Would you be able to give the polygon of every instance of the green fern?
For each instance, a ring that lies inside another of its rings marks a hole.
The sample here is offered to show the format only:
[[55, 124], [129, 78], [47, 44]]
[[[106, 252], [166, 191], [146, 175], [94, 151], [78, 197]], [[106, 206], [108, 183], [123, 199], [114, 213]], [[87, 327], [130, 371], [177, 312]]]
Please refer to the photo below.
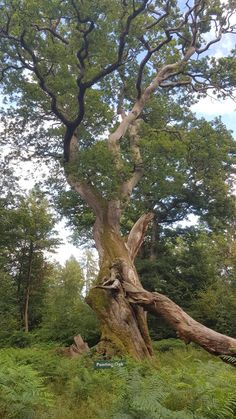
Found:
[[220, 357], [223, 361], [232, 365], [236, 367], [236, 356], [232, 355], [221, 355]]
[[236, 392], [234, 392], [227, 397], [223, 405], [221, 408], [220, 412], [218, 412], [217, 419], [235, 419], [236, 417]]
[[22, 365], [15, 365], [10, 357], [9, 358], [5, 357], [0, 366], [0, 417], [5, 418], [21, 418], [23, 419], [35, 417], [36, 412], [52, 406], [53, 399], [51, 394], [46, 390], [43, 384], [43, 379], [39, 377], [38, 373], [28, 366]]
[[[125, 368], [105, 370], [94, 370], [92, 360], [87, 357], [73, 360], [57, 356], [48, 348], [41, 348], [9, 349], [0, 351], [1, 364], [0, 369], [0, 417], [5, 418], [27, 419], [33, 416], [41, 419], [60, 418], [71, 419], [75, 417], [86, 417], [96, 419], [142, 419], [146, 417], [150, 419], [236, 419], [236, 376], [232, 366], [224, 363], [220, 360], [190, 346], [181, 348], [174, 348], [170, 351], [159, 352], [158, 361], [153, 364], [142, 362], [138, 363], [128, 359]], [[50, 407], [50, 396], [44, 388], [45, 379], [54, 393], [57, 401], [56, 406]]]

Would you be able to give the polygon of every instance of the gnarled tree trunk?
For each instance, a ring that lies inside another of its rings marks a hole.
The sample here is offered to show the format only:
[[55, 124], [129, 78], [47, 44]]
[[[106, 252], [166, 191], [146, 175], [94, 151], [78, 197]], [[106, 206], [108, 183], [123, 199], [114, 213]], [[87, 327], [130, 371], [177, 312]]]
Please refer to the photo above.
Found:
[[140, 306], [130, 304], [127, 298], [126, 293], [120, 285], [123, 280], [135, 285], [141, 286], [133, 261], [138, 249], [149, 220], [152, 216], [149, 214], [140, 219], [138, 223], [139, 227], [138, 236], [135, 235], [135, 227], [126, 242], [117, 229], [110, 225], [106, 216], [106, 223], [97, 223], [95, 235], [97, 242], [99, 241], [98, 248], [102, 249], [102, 257], [100, 270], [96, 286], [90, 290], [87, 301], [96, 313], [101, 322], [101, 327], [102, 333], [101, 340], [97, 347], [98, 352], [102, 355], [108, 356], [129, 354], [138, 359], [141, 359], [152, 356], [153, 352], [148, 330], [145, 310]]
[[176, 304], [167, 297], [159, 293], [146, 291], [141, 285], [133, 262], [135, 256], [143, 240], [145, 231], [152, 216], [148, 214], [139, 219], [131, 231], [127, 241], [111, 228], [102, 228], [101, 241], [104, 250], [102, 262], [97, 284], [89, 293], [88, 302], [95, 311], [101, 321], [102, 329], [101, 341], [98, 345], [98, 352], [102, 355], [108, 356], [129, 354], [140, 360], [153, 354], [146, 321], [146, 311], [150, 312], [155, 315], [163, 317], [166, 321], [176, 332], [178, 337], [185, 341], [185, 343], [195, 342], [210, 353], [215, 355], [232, 354], [236, 348], [236, 339], [223, 335], [208, 328], [193, 319]]

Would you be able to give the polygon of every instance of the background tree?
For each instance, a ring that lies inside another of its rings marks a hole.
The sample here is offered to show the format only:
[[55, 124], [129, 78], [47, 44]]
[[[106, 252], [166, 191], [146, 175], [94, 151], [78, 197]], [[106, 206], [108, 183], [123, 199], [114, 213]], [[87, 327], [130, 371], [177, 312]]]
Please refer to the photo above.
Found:
[[98, 262], [95, 257], [94, 252], [90, 249], [85, 249], [82, 264], [84, 279], [84, 294], [87, 295], [90, 289], [93, 285], [97, 276], [98, 272]]
[[[88, 301], [101, 320], [102, 338], [99, 347], [100, 354], [108, 354], [128, 352], [138, 358], [150, 356], [152, 351], [144, 309], [163, 316], [185, 341], [193, 340], [215, 354], [229, 353], [236, 343], [234, 339], [215, 333], [196, 322], [165, 296], [146, 291], [142, 288], [134, 266], [134, 259], [142, 243], [146, 229], [154, 214], [149, 213], [141, 216], [132, 228], [127, 239], [121, 236], [120, 223], [122, 214], [143, 174], [145, 165], [141, 154], [140, 139], [144, 125], [142, 113], [156, 91], [158, 98], [162, 89], [174, 89], [184, 87], [186, 93], [195, 92], [203, 96], [210, 89], [224, 95], [230, 94], [235, 83], [235, 61], [234, 52], [228, 57], [219, 60], [206, 56], [208, 50], [226, 34], [235, 32], [230, 18], [234, 10], [234, 4], [221, 5], [218, 1], [210, 2], [197, 1], [183, 5], [173, 1], [105, 1], [95, 3], [74, 1], [62, 3], [56, 0], [49, 4], [44, 2], [39, 4], [23, 2], [20, 6], [14, 2], [4, 1], [1, 7], [1, 30], [2, 80], [3, 92], [14, 101], [14, 119], [6, 122], [7, 130], [5, 136], [9, 145], [12, 133], [19, 134], [16, 146], [20, 150], [26, 143], [47, 155], [56, 154], [59, 147], [56, 141], [63, 136], [64, 161], [62, 162], [68, 183], [85, 201], [95, 215], [94, 236], [101, 263], [97, 286], [90, 290]], [[40, 119], [44, 122], [48, 119], [57, 125], [56, 129], [38, 124]], [[100, 138], [106, 132], [106, 141]]]
[[40, 334], [43, 339], [57, 341], [66, 344], [73, 342], [73, 337], [78, 333], [92, 345], [96, 343], [99, 337], [99, 328], [97, 320], [89, 306], [85, 303], [82, 293], [85, 283], [82, 270], [79, 263], [72, 257], [66, 262], [65, 267], [57, 267], [54, 271], [50, 281], [50, 285], [47, 292], [44, 303], [45, 310], [44, 311]]
[[42, 299], [46, 288], [44, 282], [50, 271], [51, 267], [43, 253], [47, 250], [52, 250], [59, 242], [55, 235], [55, 220], [49, 210], [49, 206], [47, 200], [37, 191], [33, 191], [26, 197], [21, 196], [18, 202], [16, 202], [12, 208], [5, 206], [3, 222], [4, 226], [2, 241], [3, 257], [2, 268], [11, 279], [12, 283], [11, 287], [15, 290], [15, 298], [17, 298], [20, 317], [25, 331], [29, 332], [29, 327], [33, 328], [38, 324], [42, 315], [41, 308]]

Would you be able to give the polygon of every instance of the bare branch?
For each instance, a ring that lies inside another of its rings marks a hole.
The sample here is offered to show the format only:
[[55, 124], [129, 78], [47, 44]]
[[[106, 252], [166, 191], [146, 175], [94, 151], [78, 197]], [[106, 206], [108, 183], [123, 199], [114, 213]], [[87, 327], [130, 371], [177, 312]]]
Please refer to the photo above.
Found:
[[123, 282], [123, 286], [126, 292], [128, 298], [131, 303], [140, 305], [144, 307], [144, 309], [159, 317], [160, 316], [175, 330], [178, 336], [187, 343], [193, 342], [199, 345], [212, 354], [217, 355], [232, 355], [236, 347], [236, 339], [221, 334], [210, 329], [196, 321], [186, 313], [176, 304], [167, 297], [156, 292], [150, 292], [145, 290], [141, 287], [127, 282]]
[[154, 214], [153, 213], [149, 213], [141, 216], [136, 223], [135, 223], [130, 232], [126, 244], [130, 254], [131, 260], [134, 260], [143, 242], [145, 235], [147, 229], [149, 224], [153, 219], [154, 218]]

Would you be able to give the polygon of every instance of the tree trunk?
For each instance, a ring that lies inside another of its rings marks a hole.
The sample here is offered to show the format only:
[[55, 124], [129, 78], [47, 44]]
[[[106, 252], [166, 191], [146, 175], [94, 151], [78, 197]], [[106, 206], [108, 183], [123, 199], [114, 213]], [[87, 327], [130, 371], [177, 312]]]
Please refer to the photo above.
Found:
[[116, 281], [120, 281], [121, 269], [122, 265], [122, 280], [140, 285], [139, 279], [128, 249], [122, 237], [116, 232], [110, 228], [104, 228], [101, 238], [101, 242], [103, 249], [103, 257], [97, 281], [97, 285], [90, 290], [87, 299], [88, 303], [96, 313], [101, 323], [101, 339], [96, 349], [100, 355], [110, 357], [116, 355], [120, 356], [129, 354], [137, 359], [143, 359], [152, 356], [153, 352], [148, 330], [146, 316], [144, 309], [129, 303], [124, 292], [120, 287], [119, 292], [112, 286]]
[[24, 329], [27, 334], [29, 331], [29, 318], [28, 314], [29, 308], [30, 288], [31, 287], [27, 286], [26, 293], [25, 293], [24, 310], [23, 317], [24, 325]]
[[139, 280], [133, 261], [142, 242], [147, 224], [150, 219], [150, 214], [142, 217], [134, 226], [126, 242], [114, 229], [103, 227], [99, 245], [103, 248], [103, 258], [96, 286], [90, 290], [87, 300], [96, 313], [101, 322], [102, 335], [97, 351], [104, 356], [122, 355], [129, 354], [137, 359], [141, 359], [152, 356], [153, 352], [146, 322], [146, 311], [164, 319], [176, 332], [178, 337], [185, 341], [185, 343], [195, 342], [209, 352], [215, 355], [232, 354], [236, 347], [236, 339], [217, 333], [194, 320], [177, 305], [167, 297], [158, 293], [144, 290]]
[[157, 243], [159, 238], [158, 236], [158, 232], [159, 228], [158, 223], [156, 219], [154, 219], [152, 225], [151, 234], [150, 249], [150, 253], [149, 260], [153, 262], [154, 261], [156, 260], [157, 256]]
[[29, 307], [30, 293], [31, 275], [32, 271], [33, 253], [33, 244], [34, 243], [30, 242], [29, 255], [29, 261], [26, 280], [26, 286], [24, 302], [23, 311], [23, 319], [24, 329], [27, 334], [29, 331]]
[[[87, 203], [97, 217], [94, 227], [94, 237], [101, 263], [100, 270], [96, 284], [90, 291], [86, 299], [96, 314], [101, 323], [101, 340], [97, 347], [99, 355], [110, 357], [116, 355], [130, 355], [137, 359], [149, 358], [153, 355], [152, 345], [147, 326], [146, 311], [162, 316], [185, 342], [195, 342], [211, 353], [218, 355], [231, 354], [236, 345], [236, 340], [213, 331], [198, 323], [168, 298], [157, 293], [152, 293], [144, 290], [139, 280], [134, 264], [134, 260], [143, 242], [149, 222], [153, 220], [154, 214], [150, 213], [140, 217], [131, 230], [127, 239], [121, 236], [120, 229], [120, 221], [122, 209], [129, 200], [132, 191], [139, 179], [140, 156], [137, 150], [138, 144], [138, 136], [137, 127], [134, 126], [131, 133], [132, 145], [138, 163], [132, 177], [123, 184], [121, 191], [122, 199], [115, 199], [107, 202], [90, 184], [79, 181], [72, 171], [78, 152], [76, 135], [72, 136], [70, 164], [65, 171], [68, 182], [80, 195]], [[115, 132], [109, 138], [108, 143], [115, 157], [119, 151], [118, 141], [121, 137], [121, 132]]]

